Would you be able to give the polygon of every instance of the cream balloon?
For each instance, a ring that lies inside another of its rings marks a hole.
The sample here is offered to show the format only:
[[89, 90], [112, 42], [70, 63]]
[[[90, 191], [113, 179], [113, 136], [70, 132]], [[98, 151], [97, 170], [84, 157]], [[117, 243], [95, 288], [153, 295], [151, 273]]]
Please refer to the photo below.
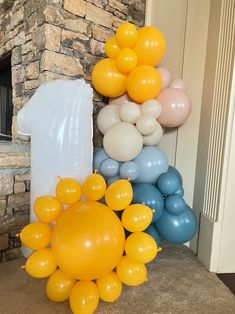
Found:
[[179, 89], [183, 91], [186, 91], [186, 86], [185, 82], [181, 79], [176, 79], [172, 81], [169, 87], [171, 88], [175, 88]]
[[134, 124], [139, 116], [140, 116], [140, 106], [133, 102], [127, 102], [123, 104], [120, 107], [119, 115], [122, 121], [132, 123]]
[[171, 75], [168, 69], [163, 67], [158, 67], [157, 70], [159, 71], [162, 83], [162, 89], [163, 89], [169, 86], [171, 81]]
[[157, 123], [157, 122], [153, 116], [149, 114], [143, 114], [137, 119], [136, 123], [136, 127], [141, 134], [144, 135], [148, 135], [152, 134], [155, 130]]
[[101, 109], [97, 117], [97, 124], [99, 131], [103, 134], [105, 134], [109, 128], [113, 126], [115, 124], [121, 122], [120, 118], [119, 117], [119, 109], [120, 107], [116, 105], [107, 105]]
[[117, 105], [122, 105], [124, 103], [131, 101], [131, 100], [127, 93], [126, 93], [122, 95], [121, 96], [112, 98], [113, 97], [109, 98], [108, 104]]
[[137, 156], [141, 152], [143, 145], [143, 139], [141, 135], [138, 131], [135, 126], [130, 123], [125, 122], [121, 122], [112, 126], [105, 134], [103, 140], [103, 146], [106, 153], [112, 158], [118, 161], [122, 161], [122, 162], [131, 160]]
[[153, 116], [156, 120], [160, 115], [162, 110], [160, 103], [157, 100], [153, 99], [152, 99], [145, 101], [141, 106], [141, 114], [149, 114]]
[[158, 121], [156, 127], [156, 128], [154, 132], [152, 134], [145, 136], [143, 136], [143, 141], [144, 145], [149, 146], [154, 146], [160, 143], [161, 139], [163, 135], [163, 131], [162, 127]]

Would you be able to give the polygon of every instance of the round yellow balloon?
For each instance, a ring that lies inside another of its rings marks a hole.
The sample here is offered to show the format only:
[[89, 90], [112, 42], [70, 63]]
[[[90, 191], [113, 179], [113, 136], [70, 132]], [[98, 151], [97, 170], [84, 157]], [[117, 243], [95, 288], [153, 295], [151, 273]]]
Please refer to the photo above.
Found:
[[123, 283], [129, 286], [137, 286], [141, 284], [145, 281], [146, 281], [147, 275], [147, 271], [145, 265], [142, 263], [137, 262], [130, 259], [130, 258], [125, 255], [126, 256], [123, 256], [118, 265], [116, 270], [119, 278]]
[[127, 82], [127, 92], [131, 99], [138, 103], [142, 103], [150, 99], [155, 99], [159, 93], [160, 92], [162, 83], [161, 82], [161, 78], [159, 73], [158, 70], [153, 67], [149, 65], [139, 65], [129, 74]]
[[53, 230], [51, 243], [53, 252], [55, 254], [58, 265], [63, 272], [72, 278], [83, 280], [93, 280], [101, 277], [112, 271], [118, 263], [124, 251], [125, 234], [121, 222], [115, 213], [108, 207], [100, 203], [92, 201], [86, 201], [75, 204], [61, 214], [56, 223]]
[[56, 302], [62, 302], [68, 299], [70, 294], [70, 292], [76, 280], [69, 277], [65, 274], [59, 269], [57, 269], [49, 278], [46, 285], [46, 293], [49, 300]]
[[51, 229], [48, 224], [46, 224], [42, 222], [37, 221], [30, 224], [29, 224], [23, 228], [20, 234], [20, 239], [23, 244], [27, 247], [34, 250], [42, 249], [48, 245], [51, 239]]
[[90, 314], [94, 313], [98, 305], [99, 301], [99, 294], [98, 289], [95, 283], [91, 281], [80, 281], [76, 283], [75, 283], [71, 290], [69, 301], [71, 309], [74, 314]]
[[122, 48], [132, 48], [135, 44], [137, 40], [138, 33], [136, 27], [132, 24], [128, 22], [125, 22], [118, 27], [116, 34], [116, 38], [118, 45]]
[[115, 37], [112, 37], [106, 41], [105, 46], [105, 52], [106, 54], [109, 58], [114, 59], [116, 58], [120, 51], [120, 47], [118, 45]]
[[79, 182], [74, 179], [70, 178], [60, 178], [59, 176], [59, 182], [56, 187], [56, 196], [61, 203], [69, 205], [73, 204], [79, 201], [80, 200], [81, 192], [81, 187]]
[[128, 73], [130, 72], [136, 67], [137, 63], [137, 58], [136, 54], [132, 49], [128, 48], [123, 48], [117, 56], [116, 60], [116, 64], [119, 71], [123, 73]]
[[40, 220], [45, 223], [50, 223], [56, 220], [61, 213], [62, 209], [62, 205], [61, 204], [54, 196], [47, 195], [36, 198], [34, 205], [34, 209], [35, 213], [39, 220]]
[[57, 267], [56, 261], [51, 249], [46, 248], [44, 249], [38, 250], [33, 252], [28, 258], [25, 265], [25, 268], [28, 274], [36, 278], [44, 278], [49, 276], [54, 272]]
[[133, 204], [129, 206], [123, 211], [122, 218], [122, 222], [125, 229], [131, 232], [143, 231], [144, 230], [149, 226], [152, 220], [153, 215], [152, 211], [148, 206], [141, 204]]
[[105, 196], [105, 201], [108, 206], [114, 210], [117, 211], [123, 210], [125, 208], [130, 205], [131, 202], [133, 197], [133, 192], [131, 184], [128, 180], [121, 179], [114, 182], [107, 188]]
[[157, 245], [155, 241], [151, 236], [146, 233], [142, 232], [135, 232], [130, 235], [127, 239], [125, 245], [125, 251], [127, 256], [131, 259], [144, 264], [149, 262], [153, 260], [157, 255], [158, 249]]
[[136, 44], [134, 48], [133, 48], [136, 53], [138, 60], [138, 65], [143, 64], [147, 65], [156, 66], [160, 61], [165, 53], [166, 45], [165, 39], [162, 33], [157, 29], [151, 26], [147, 26], [140, 28], [138, 31], [138, 36]]
[[98, 62], [95, 66], [92, 72], [92, 82], [94, 86], [94, 87], [101, 95], [109, 97], [116, 97], [120, 96], [126, 92], [126, 83], [127, 79], [126, 75], [123, 74], [117, 69], [115, 60], [106, 58]]
[[100, 174], [94, 173], [89, 176], [86, 179], [82, 186], [82, 194], [83, 194], [88, 198], [86, 199], [97, 201], [95, 200], [99, 200], [104, 196], [106, 189], [106, 183], [104, 179]]
[[116, 273], [117, 272], [112, 271], [112, 272], [101, 278], [97, 279], [96, 283], [98, 288], [100, 297], [103, 301], [108, 302], [113, 302], [118, 299], [122, 291], [122, 284], [119, 278]]

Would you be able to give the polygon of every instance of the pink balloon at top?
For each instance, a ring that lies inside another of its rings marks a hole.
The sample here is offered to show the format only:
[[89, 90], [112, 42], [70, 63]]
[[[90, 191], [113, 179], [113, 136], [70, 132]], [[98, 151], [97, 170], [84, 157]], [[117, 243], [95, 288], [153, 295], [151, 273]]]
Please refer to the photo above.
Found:
[[117, 105], [121, 105], [127, 102], [131, 101], [131, 100], [128, 95], [128, 93], [127, 95], [126, 93], [118, 97], [113, 98], [109, 98], [108, 104]]
[[176, 127], [182, 125], [187, 119], [191, 111], [191, 103], [188, 97], [184, 92], [179, 89], [173, 88], [167, 88], [162, 90], [160, 94], [158, 95], [157, 99], [161, 105], [162, 109], [162, 112], [158, 120], [161, 125], [165, 127]]
[[179, 89], [183, 91], [186, 91], [186, 86], [185, 82], [181, 79], [176, 79], [172, 81], [170, 85], [170, 88], [175, 88]]
[[163, 67], [158, 67], [157, 70], [159, 71], [162, 82], [162, 89], [168, 87], [170, 85], [171, 79], [171, 75], [168, 69]]

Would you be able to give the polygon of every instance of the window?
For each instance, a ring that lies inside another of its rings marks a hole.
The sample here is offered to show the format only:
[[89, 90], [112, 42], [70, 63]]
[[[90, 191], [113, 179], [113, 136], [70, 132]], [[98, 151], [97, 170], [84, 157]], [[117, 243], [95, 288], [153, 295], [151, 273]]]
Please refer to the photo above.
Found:
[[11, 69], [11, 56], [9, 56], [4, 59], [0, 61], [0, 140], [4, 140], [10, 141], [12, 133], [11, 134], [12, 120], [13, 109], [12, 98], [12, 90]]

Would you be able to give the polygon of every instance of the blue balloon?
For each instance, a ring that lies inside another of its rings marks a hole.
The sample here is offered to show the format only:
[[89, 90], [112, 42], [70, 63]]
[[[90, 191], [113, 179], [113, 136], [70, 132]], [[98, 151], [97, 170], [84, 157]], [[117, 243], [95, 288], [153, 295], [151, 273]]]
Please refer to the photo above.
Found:
[[110, 157], [105, 153], [104, 149], [100, 148], [101, 149], [97, 149], [94, 153], [93, 158], [93, 169], [99, 171], [100, 166], [103, 161], [108, 158]]
[[148, 234], [152, 237], [153, 237], [157, 244], [158, 245], [159, 245], [161, 240], [160, 236], [155, 227], [154, 224], [151, 224], [148, 228], [143, 231], [146, 232]]
[[170, 195], [172, 196], [168, 196], [165, 201], [165, 208], [168, 212], [169, 213], [173, 215], [178, 215], [182, 213], [185, 209], [186, 208], [186, 204], [184, 200], [181, 196], [177, 195]]
[[124, 179], [128, 179], [129, 177], [130, 181], [136, 180], [139, 175], [139, 172], [138, 167], [136, 163], [132, 161], [127, 161], [129, 162], [124, 162], [120, 167], [119, 171], [120, 177]]
[[108, 186], [114, 182], [120, 179], [120, 176], [118, 175], [111, 178], [108, 178], [107, 180], [107, 184]]
[[153, 146], [145, 146], [136, 158], [132, 160], [137, 164], [137, 165], [139, 169], [139, 175], [135, 182], [139, 182], [155, 184], [159, 175], [167, 171], [168, 167], [168, 160], [166, 155], [160, 148]]
[[152, 223], [157, 221], [160, 217], [162, 213], [164, 206], [164, 201], [162, 195], [154, 185], [147, 183], [134, 183], [133, 185], [132, 183], [133, 193], [133, 198], [132, 203], [137, 204], [135, 203], [147, 205], [148, 206], [153, 210], [153, 214]]
[[179, 179], [177, 175], [171, 172], [167, 172], [160, 175], [157, 181], [157, 186], [158, 188], [163, 194], [168, 195], [174, 194], [176, 192], [180, 185], [180, 183]]
[[108, 177], [106, 178], [110, 178], [113, 177], [117, 175], [119, 171], [119, 162], [110, 158], [106, 158], [101, 164], [99, 170], [102, 175]]
[[168, 171], [169, 172], [171, 172], [177, 175], [179, 179], [181, 185], [183, 185], [183, 179], [180, 173], [175, 167], [171, 166], [169, 166]]
[[155, 224], [155, 226], [160, 235], [167, 241], [176, 244], [182, 244], [187, 242], [191, 240], [196, 233], [197, 225], [196, 217], [193, 211], [187, 206], [183, 212], [179, 215], [173, 215], [169, 214], [166, 210], [164, 210], [159, 220]]
[[182, 197], [184, 196], [184, 190], [182, 186], [180, 185], [174, 194], [174, 195], [178, 195]]

